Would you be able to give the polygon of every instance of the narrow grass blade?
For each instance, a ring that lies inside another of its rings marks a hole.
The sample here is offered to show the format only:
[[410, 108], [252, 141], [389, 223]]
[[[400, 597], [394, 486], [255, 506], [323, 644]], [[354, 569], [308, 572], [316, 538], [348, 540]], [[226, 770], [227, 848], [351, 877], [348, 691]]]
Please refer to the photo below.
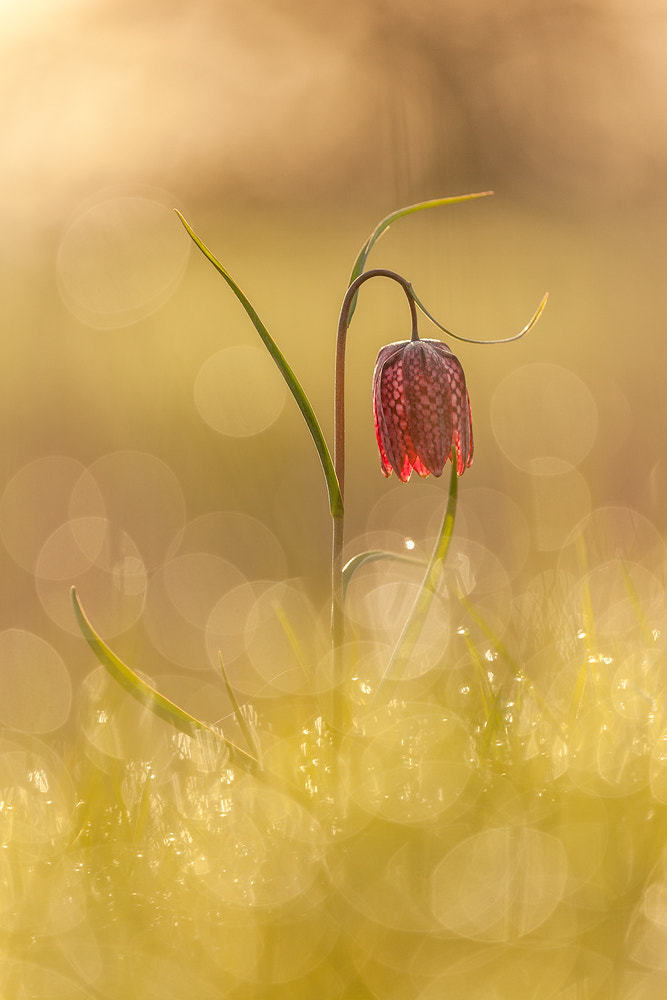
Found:
[[133, 697], [157, 716], [169, 723], [178, 730], [191, 737], [204, 733], [209, 737], [213, 736], [226, 744], [233, 762], [252, 771], [259, 765], [257, 759], [239, 748], [215, 730], [193, 717], [161, 694], [154, 688], [138, 676], [133, 670], [120, 660], [96, 633], [81, 607], [74, 586], [71, 591], [73, 608], [80, 629], [89, 646], [99, 661], [116, 681]]
[[[389, 214], [377, 225], [362, 247], [355, 261], [349, 280], [348, 287], [364, 270], [367, 259], [375, 243], [394, 222], [406, 216], [426, 209], [448, 205], [492, 195], [492, 190], [459, 196], [448, 197], [425, 201], [404, 207]], [[352, 318], [356, 305], [356, 295], [350, 307], [348, 325]]]
[[293, 396], [302, 414], [315, 445], [325, 477], [329, 498], [330, 510], [333, 517], [341, 517], [343, 513], [343, 502], [332, 459], [321, 428], [305, 392], [296, 376], [246, 296], [228, 272], [194, 232], [181, 213], [175, 210], [183, 225], [195, 244], [226, 281], [245, 310], [261, 339], [278, 368]]
[[586, 547], [583, 536], [576, 539], [576, 552], [581, 582], [581, 592], [583, 624], [589, 661], [597, 654], [597, 643], [594, 611], [588, 577], [588, 561]]
[[488, 712], [487, 718], [481, 735], [480, 748], [486, 755], [488, 760], [492, 758], [491, 749], [496, 740], [500, 740], [502, 745], [508, 745], [508, 735], [504, 717], [502, 701], [503, 689], [502, 684], [493, 696]]
[[644, 611], [640, 597], [628, 568], [625, 560], [621, 556], [620, 561], [620, 566], [624, 584], [629, 597], [639, 625], [642, 631], [645, 641], [651, 645], [655, 642], [655, 637], [649, 625], [648, 620]]
[[488, 675], [484, 667], [482, 657], [467, 629], [461, 631], [462, 632], [477, 675], [478, 680], [485, 713], [485, 723], [488, 719], [491, 711], [491, 706], [495, 696], [489, 680]]
[[222, 653], [218, 651], [219, 668], [239, 727], [246, 741], [248, 746], [261, 766], [261, 749], [255, 734], [248, 724], [244, 716], [226, 671], [223, 660]]
[[493, 648], [505, 661], [511, 669], [520, 686], [517, 700], [519, 704], [523, 686], [533, 695], [539, 708], [555, 727], [562, 731], [563, 727], [549, 706], [539, 694], [532, 681], [528, 679], [520, 666], [512, 656], [500, 639], [476, 610], [465, 594], [459, 594], [459, 599], [470, 616], [489, 640]]
[[491, 643], [493, 647], [507, 663], [518, 680], [524, 680], [525, 678], [522, 670], [500, 639], [477, 611], [465, 594], [459, 593], [459, 600], [472, 619], [479, 627]]

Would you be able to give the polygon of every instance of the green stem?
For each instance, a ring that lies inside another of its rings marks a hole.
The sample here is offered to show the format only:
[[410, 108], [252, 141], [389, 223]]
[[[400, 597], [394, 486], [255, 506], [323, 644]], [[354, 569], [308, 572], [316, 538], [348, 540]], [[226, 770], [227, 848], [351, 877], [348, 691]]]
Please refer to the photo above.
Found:
[[417, 312], [410, 283], [396, 272], [385, 269], [372, 269], [361, 274], [352, 281], [347, 290], [340, 312], [337, 335], [335, 367], [335, 402], [334, 467], [336, 479], [340, 490], [341, 505], [335, 513], [332, 509], [333, 525], [332, 556], [332, 623], [334, 690], [334, 730], [339, 733], [343, 729], [344, 711], [343, 684], [344, 680], [343, 647], [345, 638], [343, 572], [345, 453], [345, 366], [346, 338], [351, 316], [352, 307], [359, 288], [366, 281], [375, 277], [387, 277], [401, 285], [407, 297], [411, 313], [411, 340], [418, 340], [417, 325]]
[[454, 528], [458, 493], [458, 477], [455, 462], [452, 466], [448, 502], [438, 538], [420, 588], [408, 618], [405, 624], [391, 658], [378, 687], [375, 697], [383, 690], [386, 694], [399, 679], [414, 650], [441, 579]]

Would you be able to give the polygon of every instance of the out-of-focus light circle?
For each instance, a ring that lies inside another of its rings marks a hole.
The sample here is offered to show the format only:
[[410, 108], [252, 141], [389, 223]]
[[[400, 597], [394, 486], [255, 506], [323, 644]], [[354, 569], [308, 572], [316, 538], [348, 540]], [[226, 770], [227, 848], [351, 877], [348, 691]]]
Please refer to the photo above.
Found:
[[620, 663], [613, 679], [611, 691], [614, 709], [623, 717], [640, 725], [650, 726], [665, 689], [665, 671], [661, 664], [655, 662], [655, 657], [649, 659], [646, 655], [629, 655]]
[[106, 330], [124, 327], [148, 316], [162, 306], [176, 288], [185, 270], [191, 245], [169, 205], [155, 197], [131, 195], [105, 195], [79, 212], [62, 237], [56, 263], [59, 289], [64, 303], [75, 316], [91, 327]]
[[585, 570], [601, 563], [622, 559], [640, 564], [658, 576], [663, 572], [667, 552], [663, 538], [652, 523], [635, 509], [621, 505], [607, 505], [593, 510], [574, 527], [565, 540], [559, 560], [559, 569], [580, 576]]
[[560, 549], [575, 526], [591, 511], [591, 494], [586, 480], [577, 469], [563, 467], [563, 471], [549, 476], [531, 476], [533, 535], [535, 547], [542, 551], [555, 551]]
[[246, 437], [258, 434], [270, 427], [279, 417], [286, 399], [286, 387], [273, 362], [266, 352], [252, 345], [244, 346], [240, 345], [222, 349], [211, 356], [201, 367], [195, 381], [194, 393], [197, 409], [206, 423], [217, 432], [232, 437]]
[[[390, 531], [399, 533], [403, 538], [408, 537], [414, 542], [416, 550], [428, 538], [435, 538], [439, 531], [446, 509], [448, 498], [447, 482], [420, 481], [406, 489], [404, 484], [398, 484], [384, 491], [381, 497], [373, 507], [368, 517], [367, 531]], [[464, 513], [464, 505], [459, 504], [460, 514]], [[447, 472], [443, 478], [447, 479]]]
[[[453, 624], [459, 632], [462, 628], [471, 635], [479, 637], [478, 642], [488, 643], [485, 628], [498, 637], [503, 635], [510, 619], [512, 603], [512, 588], [508, 575], [500, 561], [486, 547], [468, 539], [454, 537], [450, 545], [440, 587], [447, 586], [452, 596], [452, 607], [455, 617]], [[464, 600], [458, 601], [459, 596]]]
[[[404, 563], [379, 561], [362, 566], [354, 575], [347, 591], [346, 608], [350, 621], [362, 627], [364, 635], [393, 649], [399, 641], [419, 593], [425, 568]], [[406, 681], [428, 673], [444, 655], [450, 639], [450, 596], [444, 591], [431, 603], [408, 660], [403, 666], [401, 677]]]
[[222, 593], [241, 584], [243, 580], [242, 574], [232, 565], [218, 556], [207, 553], [190, 553], [176, 557], [165, 564], [162, 571], [166, 590], [174, 609], [186, 620], [198, 628], [203, 629], [211, 609]]
[[499, 446], [511, 463], [526, 472], [541, 475], [549, 475], [563, 471], [563, 464], [578, 465], [589, 452], [596, 438], [598, 419], [596, 403], [588, 387], [577, 375], [567, 369], [549, 363], [533, 363], [524, 366], [506, 376], [497, 387], [492, 400], [491, 415], [493, 432]]
[[450, 808], [462, 794], [470, 776], [470, 769], [466, 761], [469, 736], [461, 722], [451, 714], [425, 705], [411, 705], [408, 709], [403, 703], [399, 712], [392, 707], [371, 713], [359, 722], [359, 729], [369, 741], [359, 761], [359, 783], [352, 792], [364, 808], [394, 823], [419, 824], [432, 820]]
[[329, 647], [324, 630], [307, 596], [291, 584], [279, 583], [273, 585], [258, 597], [246, 620], [245, 636], [247, 653], [255, 670], [272, 688], [274, 693], [314, 692], [321, 684], [319, 666]]
[[21, 629], [12, 628], [0, 633], [0, 719], [4, 725], [21, 732], [37, 734], [50, 732], [63, 725], [69, 715], [72, 698], [71, 682], [66, 666], [52, 646], [38, 636]]
[[151, 640], [158, 651], [172, 662], [192, 670], [204, 670], [216, 663], [217, 649], [209, 659], [205, 639], [206, 625], [212, 610], [224, 595], [244, 584], [243, 574], [232, 564], [212, 553], [186, 553], [168, 561], [152, 576], [148, 589], [147, 605], [144, 623]]
[[646, 787], [650, 778], [645, 746], [636, 720], [611, 709], [614, 696], [612, 685], [620, 678], [613, 658], [609, 656], [596, 661], [590, 668], [596, 672], [595, 683], [606, 692], [610, 691], [612, 698], [592, 705], [589, 709], [580, 711], [568, 731], [568, 776], [572, 783], [588, 795], [601, 795], [606, 798], [630, 796]]
[[530, 548], [530, 532], [526, 517], [520, 508], [509, 496], [495, 489], [464, 487], [461, 493], [457, 514], [456, 533], [488, 547], [512, 578], [524, 567]]
[[287, 572], [286, 557], [281, 545], [273, 532], [261, 520], [239, 511], [213, 511], [188, 522], [173, 541], [169, 551], [171, 556], [194, 552], [208, 552], [221, 557], [237, 566], [246, 577], [252, 579], [284, 579]]
[[[84, 680], [81, 694], [80, 727], [88, 743], [86, 750], [97, 766], [105, 770], [109, 767], [109, 760], [150, 761], [152, 772], [160, 776], [165, 765], [165, 758], [169, 759], [173, 733], [169, 727], [146, 708], [142, 706], [111, 678], [105, 669], [100, 666], [92, 671]], [[142, 675], [144, 679], [153, 684], [152, 678]]]
[[[74, 486], [85, 473], [85, 467], [73, 458], [57, 455], [35, 459], [24, 466], [12, 477], [5, 490], [0, 505], [0, 531], [5, 546], [16, 563], [30, 573], [34, 573], [37, 560], [47, 539], [70, 515], [70, 501]], [[99, 497], [91, 504], [91, 497], [83, 498], [77, 514], [81, 517], [103, 513], [99, 509]]]
[[108, 522], [102, 517], [72, 518], [59, 526], [50, 536], [45, 543], [36, 562], [35, 573], [39, 578], [46, 580], [68, 580], [72, 582], [83, 574], [101, 556], [103, 547], [108, 538]]
[[516, 940], [535, 930], [547, 920], [563, 897], [568, 873], [568, 862], [562, 842], [556, 837], [534, 828], [506, 826], [487, 830], [469, 837], [454, 847], [435, 869], [432, 879], [434, 913], [444, 926], [458, 935], [478, 941], [505, 942]]
[[237, 912], [251, 909], [277, 912], [300, 896], [307, 906], [307, 893], [321, 869], [321, 832], [310, 814], [289, 796], [267, 787], [257, 787], [254, 781], [240, 781], [232, 791], [225, 789], [225, 809], [221, 809], [220, 789], [208, 779], [215, 796], [202, 795], [198, 801], [184, 795], [181, 807], [186, 816], [195, 818], [199, 825], [200, 872], [205, 876], [206, 893], [233, 905]]
[[41, 603], [49, 617], [59, 626], [70, 633], [79, 634], [79, 629], [73, 614], [69, 591], [74, 585], [87, 612], [99, 630], [108, 636], [117, 635], [132, 626], [143, 612], [147, 582], [147, 572], [137, 546], [126, 532], [113, 526], [106, 519], [89, 517], [69, 520], [55, 530], [44, 545], [35, 567], [36, 586]]
[[[17, 862], [32, 864], [37, 860], [47, 858], [52, 862], [56, 851], [63, 857], [72, 838], [75, 801], [74, 789], [71, 776], [64, 762], [47, 746], [34, 736], [13, 734], [0, 737], [0, 785], [4, 807], [0, 811], [0, 837], [3, 844], [3, 855]], [[20, 908], [12, 914], [14, 919], [26, 919]], [[25, 886], [21, 885], [21, 892], [25, 908]], [[28, 926], [35, 928], [34, 919]], [[44, 996], [41, 989], [37, 995]]]
[[72, 492], [69, 509], [79, 517], [83, 516], [83, 511], [102, 507], [113, 529], [123, 529], [134, 541], [147, 568], [151, 570], [162, 563], [174, 537], [182, 528], [185, 522], [185, 503], [180, 483], [171, 468], [155, 455], [135, 450], [122, 450], [101, 456], [82, 472]]
[[245, 652], [245, 631], [247, 619], [259, 596], [271, 584], [252, 582], [230, 588], [220, 599], [212, 609], [207, 622], [207, 645], [212, 661], [217, 655], [218, 649], [222, 653], [226, 664], [230, 664]]
[[667, 622], [667, 600], [663, 583], [642, 565], [617, 558], [594, 566], [575, 588], [575, 596], [582, 590], [586, 593], [594, 618], [596, 631], [606, 636], [625, 637], [641, 623], [648, 629], [658, 628], [662, 632]]

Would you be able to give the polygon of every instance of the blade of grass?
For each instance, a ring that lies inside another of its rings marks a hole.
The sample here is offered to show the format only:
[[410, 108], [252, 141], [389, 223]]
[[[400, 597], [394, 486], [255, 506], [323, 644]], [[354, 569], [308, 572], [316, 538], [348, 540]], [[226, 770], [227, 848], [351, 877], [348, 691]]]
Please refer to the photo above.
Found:
[[595, 618], [591, 593], [588, 576], [589, 569], [586, 546], [582, 535], [576, 539], [576, 552], [581, 584], [581, 592], [583, 627], [586, 641], [587, 653], [589, 660], [597, 654], [597, 642], [595, 626]]
[[506, 746], [508, 742], [508, 735], [502, 708], [503, 685], [500, 685], [497, 692], [495, 692], [482, 733], [480, 741], [480, 750], [486, 754], [488, 762], [491, 757], [492, 744], [497, 740]]
[[244, 716], [226, 671], [223, 660], [222, 653], [218, 651], [219, 668], [238, 724], [249, 747], [261, 767], [261, 749], [258, 740], [248, 724]]
[[655, 638], [651, 629], [644, 611], [640, 597], [626, 563], [627, 562], [620, 556], [620, 565], [623, 582], [631, 602], [638, 623], [642, 631], [645, 641], [652, 645], [655, 641]]
[[71, 588], [71, 597], [75, 615], [80, 629], [89, 646], [99, 661], [116, 681], [134, 698], [156, 715], [190, 737], [195, 737], [199, 734], [215, 737], [226, 745], [230, 753], [232, 762], [252, 771], [258, 767], [258, 760], [242, 750], [211, 727], [193, 717], [161, 694], [139, 676], [116, 656], [95, 631], [80, 605], [75, 588]]
[[491, 705], [495, 697], [488, 675], [484, 667], [482, 657], [467, 629], [461, 629], [460, 632], [463, 636], [475, 670], [480, 687], [480, 691], [487, 722], [491, 711]]
[[343, 502], [332, 459], [321, 428], [306, 394], [298, 379], [248, 299], [229, 273], [195, 233], [181, 213], [175, 210], [184, 227], [196, 245], [225, 280], [243, 307], [284, 379], [302, 414], [316, 448], [325, 477], [329, 498], [330, 510], [333, 517], [341, 517], [343, 513]]
[[557, 729], [563, 732], [563, 725], [558, 719], [547, 703], [541, 696], [533, 683], [527, 676], [495, 632], [490, 627], [474, 607], [465, 594], [459, 592], [459, 600], [470, 616], [489, 640], [493, 648], [505, 661], [512, 671], [516, 680], [520, 685], [517, 697], [519, 705], [521, 694], [521, 687], [525, 687], [534, 697], [539, 708]]

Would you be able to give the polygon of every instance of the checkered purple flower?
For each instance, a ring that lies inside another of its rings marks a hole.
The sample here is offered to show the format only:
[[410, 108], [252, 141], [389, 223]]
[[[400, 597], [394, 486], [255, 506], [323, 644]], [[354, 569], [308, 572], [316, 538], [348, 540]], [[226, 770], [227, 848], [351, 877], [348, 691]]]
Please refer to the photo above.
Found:
[[459, 477], [473, 462], [473, 440], [470, 403], [462, 366], [450, 349], [441, 341], [416, 339], [391, 344], [382, 348], [378, 356], [373, 377], [373, 405], [376, 434], [381, 457], [382, 471], [386, 477], [395, 471], [400, 481], [408, 482], [413, 469], [421, 476], [440, 476], [448, 459], [456, 455], [456, 470]]

